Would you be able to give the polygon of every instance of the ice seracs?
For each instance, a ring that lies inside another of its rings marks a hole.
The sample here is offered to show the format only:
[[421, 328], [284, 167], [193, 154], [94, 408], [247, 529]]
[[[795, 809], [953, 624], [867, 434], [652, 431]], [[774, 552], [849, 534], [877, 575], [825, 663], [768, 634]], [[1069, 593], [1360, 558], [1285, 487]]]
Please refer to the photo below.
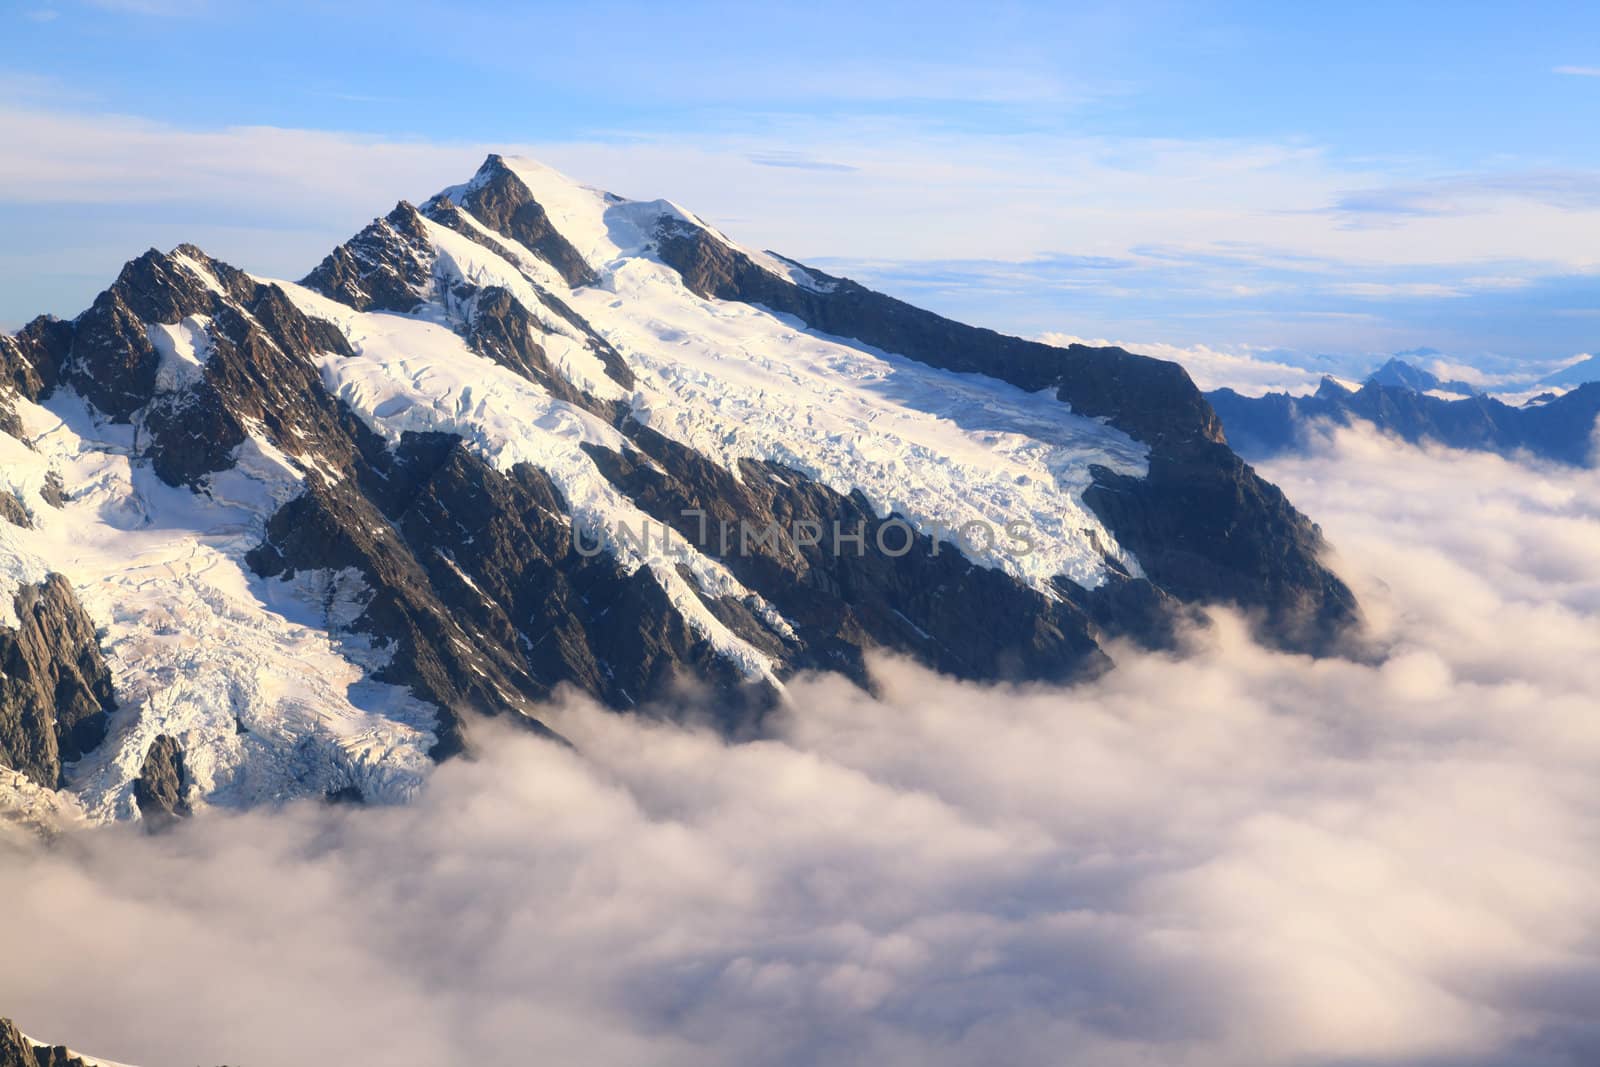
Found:
[[374, 799], [404, 799], [419, 785], [427, 769], [433, 710], [395, 687], [373, 683], [322, 621], [326, 586], [310, 574], [294, 587], [251, 575], [243, 557], [259, 541], [266, 516], [300, 489], [301, 475], [268, 445], [247, 441], [235, 466], [210, 478], [205, 493], [162, 484], [134, 455], [134, 429], [97, 419], [80, 398], [63, 390], [46, 407], [23, 402], [20, 413], [32, 448], [4, 442], [8, 472], [28, 471], [25, 484], [42, 485], [44, 471], [56, 471], [72, 494], [59, 510], [30, 494], [36, 517], [34, 530], [0, 527], [0, 556], [34, 561], [34, 572], [53, 569], [69, 576], [87, 610], [104, 628], [104, 646], [120, 698], [106, 742], [68, 771], [68, 782], [90, 819], [134, 817], [131, 787], [154, 737], [166, 733], [181, 744], [199, 800], [234, 806], [259, 805], [353, 785]]

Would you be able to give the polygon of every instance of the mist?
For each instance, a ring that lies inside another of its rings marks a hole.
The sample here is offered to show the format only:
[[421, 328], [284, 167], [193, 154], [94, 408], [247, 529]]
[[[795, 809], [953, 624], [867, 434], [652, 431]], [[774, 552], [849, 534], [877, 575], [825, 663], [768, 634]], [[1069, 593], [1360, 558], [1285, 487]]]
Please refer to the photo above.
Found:
[[0, 845], [0, 1010], [35, 1036], [145, 1067], [224, 1063], [269, 1067], [315, 1061], [403, 1065], [564, 1061], [588, 1064], [1150, 1064], [1231, 1067], [1277, 1064], [1559, 1065], [1600, 1062], [1600, 525], [1600, 475], [1404, 445], [1346, 429], [1262, 470], [1322, 525], [1386, 655], [1377, 663], [1306, 659], [1253, 645], [1243, 619], [1218, 611], [1177, 656], [1114, 648], [1118, 669], [1084, 687], [972, 686], [890, 659], [876, 662], [877, 698], [826, 675], [798, 680], [769, 740], [729, 745], [706, 731], [610, 713], [572, 698], [545, 715], [572, 748], [479, 723], [476, 760], [444, 763], [413, 806], [367, 809], [305, 804], [239, 816], [210, 812], [165, 835], [120, 828]]

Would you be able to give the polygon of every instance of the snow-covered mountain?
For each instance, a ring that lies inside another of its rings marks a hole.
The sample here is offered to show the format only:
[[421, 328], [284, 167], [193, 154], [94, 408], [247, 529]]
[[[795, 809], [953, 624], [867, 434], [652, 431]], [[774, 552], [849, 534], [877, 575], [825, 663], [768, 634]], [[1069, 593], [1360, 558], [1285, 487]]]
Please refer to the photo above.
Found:
[[297, 283], [253, 277], [188, 246], [141, 255], [73, 322], [41, 318], [0, 343], [0, 757], [9, 817], [37, 821], [169, 817], [206, 805], [248, 806], [304, 795], [397, 802], [417, 789], [432, 762], [461, 749], [464, 713], [513, 714], [537, 726], [540, 702], [567, 684], [621, 710], [646, 706], [696, 685], [692, 703], [734, 733], [756, 729], [795, 671], [834, 670], [866, 683], [865, 653], [887, 648], [963, 678], [1067, 679], [1106, 669], [1108, 637], [1164, 646], [1187, 606], [1217, 601], [1249, 608], [1276, 644], [1330, 650], [1357, 614], [1349, 591], [1319, 563], [1317, 530], [1229, 449], [1212, 409], [1178, 366], [1110, 348], [1057, 348], [962, 325], [773, 254], [744, 248], [674, 203], [629, 201], [577, 184], [536, 163], [491, 156], [470, 181], [374, 221]]

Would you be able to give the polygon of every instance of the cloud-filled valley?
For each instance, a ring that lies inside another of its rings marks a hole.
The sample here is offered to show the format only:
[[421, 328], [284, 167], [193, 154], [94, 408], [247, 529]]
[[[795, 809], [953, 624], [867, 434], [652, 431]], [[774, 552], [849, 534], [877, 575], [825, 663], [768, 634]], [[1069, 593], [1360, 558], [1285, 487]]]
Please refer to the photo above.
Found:
[[416, 805], [368, 810], [303, 804], [280, 812], [208, 816], [154, 837], [123, 828], [68, 835], [44, 847], [9, 840], [0, 873], [0, 944], [31, 965], [3, 972], [0, 1001], [28, 1032], [139, 1064], [239, 1062], [261, 1067], [318, 1059], [404, 1064], [568, 1060], [596, 1063], [1582, 1064], [1600, 1054], [1591, 1008], [1600, 985], [1600, 717], [1600, 485], [1594, 472], [1523, 466], [1493, 456], [1421, 451], [1348, 430], [1265, 472], [1324, 525], [1388, 655], [1376, 664], [1287, 656], [1252, 645], [1240, 620], [1221, 615], [1178, 657], [1118, 650], [1119, 669], [1080, 688], [978, 687], [881, 661], [876, 698], [828, 676], [791, 684], [791, 707], [766, 740], [730, 745], [713, 734], [567, 702], [548, 716], [573, 748], [480, 724], [477, 759], [443, 764]]

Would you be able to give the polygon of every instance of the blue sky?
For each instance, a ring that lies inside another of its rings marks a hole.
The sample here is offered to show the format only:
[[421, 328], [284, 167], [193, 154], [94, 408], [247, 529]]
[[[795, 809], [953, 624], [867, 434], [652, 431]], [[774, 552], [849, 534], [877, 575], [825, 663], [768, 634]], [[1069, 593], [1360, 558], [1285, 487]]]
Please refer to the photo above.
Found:
[[489, 148], [532, 152], [582, 178], [631, 195], [674, 197], [747, 240], [854, 275], [952, 314], [1013, 331], [1349, 356], [1428, 345], [1496, 369], [1600, 348], [1600, 4], [1405, 4], [728, 4], [246, 3], [229, 0], [13, 0], [0, 10], [0, 322], [12, 327], [35, 312], [76, 313], [131, 254], [188, 239], [261, 274], [297, 275], [371, 216], [466, 176]]

